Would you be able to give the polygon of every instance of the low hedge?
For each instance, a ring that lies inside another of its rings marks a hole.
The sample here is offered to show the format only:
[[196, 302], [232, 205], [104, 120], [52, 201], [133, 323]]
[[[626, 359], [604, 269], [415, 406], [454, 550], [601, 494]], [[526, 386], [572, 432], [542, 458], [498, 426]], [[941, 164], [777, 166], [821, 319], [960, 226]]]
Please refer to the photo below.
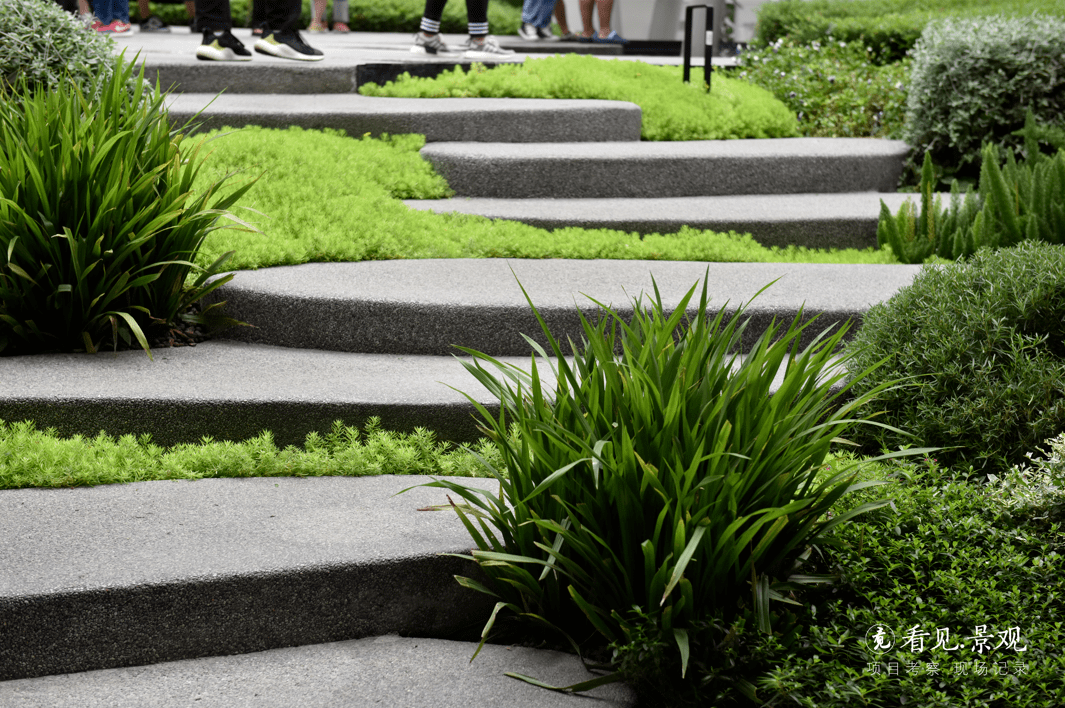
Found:
[[788, 37], [800, 44], [830, 38], [845, 41], [862, 41], [872, 48], [871, 57], [875, 63], [884, 64], [900, 60], [915, 44], [929, 21], [952, 17], [965, 18], [996, 14], [1018, 17], [1038, 12], [1065, 17], [1065, 8], [1059, 0], [937, 0], [931, 8], [925, 0], [782, 0], [763, 4], [759, 10], [757, 41], [763, 45]]

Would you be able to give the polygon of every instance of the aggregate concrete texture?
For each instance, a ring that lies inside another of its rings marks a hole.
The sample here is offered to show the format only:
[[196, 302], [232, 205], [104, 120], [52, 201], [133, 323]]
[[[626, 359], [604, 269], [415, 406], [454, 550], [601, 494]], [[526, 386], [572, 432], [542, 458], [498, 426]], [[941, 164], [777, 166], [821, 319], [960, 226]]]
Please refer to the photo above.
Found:
[[[777, 280], [746, 309], [751, 321], [744, 343], [749, 346], [774, 318], [791, 321], [803, 307], [806, 318], [821, 312], [820, 326], [808, 330], [807, 342], [815, 336], [814, 331], [849, 319], [857, 322], [867, 309], [910, 283], [920, 266], [669, 262], [657, 261], [477, 259], [463, 260], [428, 259], [332, 264], [309, 264], [242, 272], [215, 293], [227, 302], [228, 313], [256, 327], [229, 329], [226, 336], [244, 341], [283, 346], [372, 353], [447, 355], [457, 344], [497, 356], [527, 356], [532, 351], [523, 334], [546, 343], [522, 290], [523, 286], [558, 341], [579, 341], [583, 332], [577, 308], [594, 317], [598, 309], [590, 297], [631, 317], [632, 299], [645, 292], [645, 305], [657, 282], [666, 310], [673, 311], [686, 291], [707, 279], [712, 312], [728, 305], [729, 312], [752, 299], [760, 289]], [[693, 316], [698, 302], [698, 289], [688, 309]]]
[[[327, 432], [336, 419], [351, 425], [363, 425], [370, 416], [380, 416], [384, 429], [410, 431], [419, 426], [435, 430], [443, 440], [468, 441], [479, 438], [473, 407], [459, 391], [468, 393], [491, 410], [498, 402], [451, 356], [359, 354], [255, 345], [217, 340], [190, 347], [154, 350], [154, 362], [140, 351], [0, 357], [0, 419], [9, 421], [34, 420], [39, 427], [53, 427], [61, 434], [95, 435], [102, 430], [112, 435], [150, 434], [159, 445], [198, 441], [208, 432], [217, 439], [243, 440], [270, 429], [277, 445], [302, 444], [310, 431]], [[507, 361], [527, 366], [527, 358]]]
[[[233, 478], [159, 481], [65, 489], [25, 489], [0, 491], [0, 673], [0, 681], [326, 642], [385, 634], [470, 639], [478, 635], [493, 606], [490, 597], [459, 586], [452, 576], [479, 573], [473, 562], [442, 554], [469, 552], [473, 542], [452, 510], [426, 508], [448, 504], [448, 490], [419, 487], [397, 496], [402, 489], [432, 481], [426, 476]], [[483, 490], [498, 490], [494, 480], [448, 478]]]
[[430, 143], [420, 152], [448, 182], [458, 196], [502, 198], [647, 198], [758, 194], [842, 193], [862, 191], [894, 192], [909, 148], [903, 141], [865, 139], [789, 138], [710, 141], [579, 143], [543, 143], [533, 152], [525, 145], [505, 143]]
[[279, 101], [276, 95], [237, 95], [225, 93], [217, 97], [213, 94], [177, 94], [169, 97], [169, 114], [173, 124], [182, 125], [191, 120], [201, 125], [201, 130], [252, 125], [274, 128], [297, 126], [307, 129], [331, 128], [346, 131], [350, 136], [412, 133], [425, 134], [427, 142], [446, 141], [509, 141], [527, 143], [573, 141], [639, 141], [641, 126], [641, 109], [634, 104], [621, 101], [463, 98], [415, 99], [370, 97], [356, 94], [325, 94], [301, 96], [298, 101]]
[[765, 246], [801, 246], [809, 248], [868, 248], [877, 246], [877, 227], [881, 199], [895, 213], [905, 201], [914, 199], [912, 194], [872, 192], [834, 194], [760, 195], [627, 199], [518, 199], [458, 198], [438, 200], [405, 200], [410, 208], [441, 213], [460, 213], [516, 221], [551, 230], [570, 227], [611, 229], [642, 234], [674, 233], [685, 227], [726, 232], [750, 233], [755, 241]]
[[527, 708], [563, 708], [592, 705], [607, 708], [636, 706], [634, 692], [622, 683], [609, 684], [577, 696], [543, 690], [504, 675], [516, 671], [560, 687], [593, 678], [573, 655], [521, 647], [486, 645], [471, 664], [476, 643], [388, 635], [370, 638], [266, 651], [242, 655], [173, 662], [143, 667], [105, 670], [0, 683], [0, 704], [21, 708], [185, 708], [192, 706], [207, 708], [353, 708], [357, 706], [384, 705], [399, 708], [498, 708], [506, 705]]

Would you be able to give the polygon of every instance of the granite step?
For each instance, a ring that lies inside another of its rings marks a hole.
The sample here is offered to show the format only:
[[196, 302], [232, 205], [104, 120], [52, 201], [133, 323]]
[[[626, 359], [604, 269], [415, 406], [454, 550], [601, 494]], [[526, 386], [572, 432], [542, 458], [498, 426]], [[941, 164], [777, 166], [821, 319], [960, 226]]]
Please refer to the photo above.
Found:
[[[731, 312], [776, 280], [746, 311], [751, 320], [743, 344], [748, 347], [772, 320], [792, 320], [802, 308], [807, 318], [820, 314], [817, 330], [849, 320], [857, 324], [866, 310], [910, 283], [920, 266], [884, 265], [717, 263], [656, 261], [476, 259], [448, 260], [427, 259], [349, 263], [320, 263], [240, 272], [232, 281], [216, 291], [232, 316], [255, 326], [228, 329], [224, 336], [240, 341], [286, 347], [396, 355], [451, 355], [456, 344], [497, 356], [527, 356], [531, 349], [523, 334], [545, 343], [539, 326], [522, 292], [522, 285], [557, 339], [579, 341], [583, 332], [577, 308], [594, 317], [598, 307], [591, 298], [631, 314], [633, 297], [653, 292], [656, 281], [666, 309], [672, 311], [685, 292], [707, 277], [712, 310], [724, 307]], [[816, 336], [810, 327], [804, 343]], [[694, 314], [698, 296], [688, 310]]]
[[[432, 479], [424, 476], [268, 478], [177, 480], [63, 489], [29, 489], [0, 491], [0, 535], [5, 561], [0, 567], [0, 702], [4, 706], [288, 705], [321, 706], [387, 700], [390, 705], [457, 705], [486, 705], [502, 694], [520, 695], [525, 706], [569, 706], [573, 700], [508, 679], [503, 673], [515, 670], [566, 683], [589, 679], [576, 656], [493, 645], [472, 665], [468, 664], [493, 603], [490, 597], [459, 586], [453, 575], [480, 576], [475, 563], [446, 554], [470, 552], [469, 534], [447, 505], [447, 490], [418, 487]], [[632, 692], [620, 684], [598, 692], [608, 705], [632, 705]], [[448, 478], [490, 491], [499, 489], [493, 480]]]
[[517, 199], [542, 198], [658, 198], [762, 194], [847, 193], [864, 191], [894, 192], [909, 148], [903, 141], [848, 138], [791, 138], [781, 139], [667, 142], [543, 143], [531, 151], [528, 146], [506, 143], [430, 143], [420, 152], [448, 182], [458, 196]]
[[293, 125], [308, 129], [339, 129], [351, 136], [412, 133], [424, 134], [427, 142], [462, 141], [534, 143], [568, 141], [639, 141], [641, 126], [641, 109], [634, 104], [620, 101], [582, 100], [461, 98], [417, 99], [369, 97], [351, 93], [303, 95], [229, 94], [184, 93], [171, 95], [168, 100], [170, 118], [176, 126], [191, 120], [200, 125], [202, 130], [250, 125], [284, 129]]
[[611, 229], [642, 234], [674, 234], [685, 227], [725, 232], [750, 233], [755, 241], [766, 247], [800, 246], [813, 249], [876, 248], [877, 228], [881, 199], [895, 213], [906, 200], [912, 200], [918, 195], [889, 192], [856, 192], [833, 194], [752, 195], [658, 198], [555, 198], [521, 199], [459, 197], [439, 200], [405, 200], [410, 208], [435, 212], [468, 214], [520, 222], [549, 230], [572, 227], [591, 229]]

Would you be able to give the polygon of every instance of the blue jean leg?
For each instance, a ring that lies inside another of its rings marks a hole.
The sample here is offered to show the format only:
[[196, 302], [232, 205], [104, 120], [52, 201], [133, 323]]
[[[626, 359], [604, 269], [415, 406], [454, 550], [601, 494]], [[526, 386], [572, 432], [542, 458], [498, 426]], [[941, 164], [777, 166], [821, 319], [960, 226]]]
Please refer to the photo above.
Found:
[[94, 0], [92, 1], [94, 15], [105, 25], [109, 24], [116, 19], [129, 24], [129, 5], [128, 0]]
[[555, 0], [524, 0], [522, 14], [522, 19], [523, 23], [531, 24], [537, 27], [549, 27], [555, 3]]

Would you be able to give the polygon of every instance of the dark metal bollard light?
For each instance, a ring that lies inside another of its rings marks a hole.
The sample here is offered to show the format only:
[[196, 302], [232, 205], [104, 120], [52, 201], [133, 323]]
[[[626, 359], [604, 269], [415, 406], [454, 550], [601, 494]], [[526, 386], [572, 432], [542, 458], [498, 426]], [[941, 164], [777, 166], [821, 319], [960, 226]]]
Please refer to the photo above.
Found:
[[690, 72], [691, 66], [693, 11], [697, 8], [703, 8], [706, 12], [706, 17], [704, 39], [705, 44], [704, 63], [704, 78], [707, 92], [710, 91], [711, 82], [713, 43], [714, 12], [713, 7], [706, 5], [688, 5], [685, 12], [685, 31], [683, 77], [683, 83], [690, 83]]

